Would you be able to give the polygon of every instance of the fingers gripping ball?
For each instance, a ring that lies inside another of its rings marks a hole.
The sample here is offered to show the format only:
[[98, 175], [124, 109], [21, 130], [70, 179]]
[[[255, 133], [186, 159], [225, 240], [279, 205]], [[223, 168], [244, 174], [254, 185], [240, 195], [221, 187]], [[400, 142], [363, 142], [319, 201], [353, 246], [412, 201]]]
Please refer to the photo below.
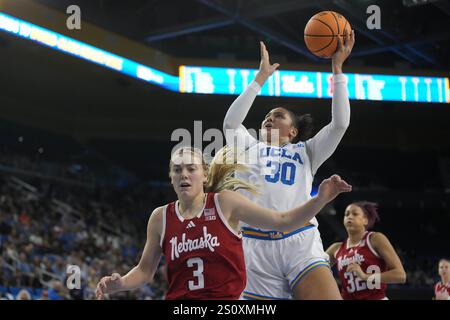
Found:
[[337, 35], [341, 36], [342, 43], [344, 44], [345, 34], [351, 34], [351, 28], [349, 23], [341, 14], [331, 11], [323, 11], [313, 16], [308, 22], [305, 27], [304, 33], [304, 37], [307, 48], [315, 55], [324, 58], [330, 58], [336, 50], [338, 46], [338, 42]]

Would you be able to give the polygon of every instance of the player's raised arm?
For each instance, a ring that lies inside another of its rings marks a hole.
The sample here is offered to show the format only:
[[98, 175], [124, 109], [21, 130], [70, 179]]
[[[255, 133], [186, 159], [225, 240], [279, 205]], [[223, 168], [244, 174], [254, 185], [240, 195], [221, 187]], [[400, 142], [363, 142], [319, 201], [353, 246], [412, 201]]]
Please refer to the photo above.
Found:
[[138, 288], [152, 280], [153, 277], [161, 257], [161, 248], [160, 243], [162, 228], [162, 216], [163, 212], [162, 207], [155, 209], [149, 219], [147, 229], [147, 240], [139, 263], [123, 277], [119, 274], [115, 273], [110, 276], [103, 277], [98, 284], [96, 290], [96, 295], [97, 299], [103, 299], [105, 294], [110, 294], [122, 291], [126, 291]]
[[354, 30], [349, 36], [347, 33], [344, 44], [339, 36], [338, 38], [338, 48], [332, 58], [333, 82], [332, 114], [332, 118], [330, 123], [319, 131], [314, 137], [306, 142], [307, 149], [311, 156], [313, 174], [315, 174], [322, 163], [326, 161], [334, 152], [345, 133], [350, 123], [350, 104], [348, 96], [347, 80], [344, 74], [342, 74], [342, 67], [344, 62], [350, 54], [355, 41]]
[[229, 191], [221, 192], [219, 197], [220, 205], [226, 218], [236, 221], [242, 221], [253, 226], [266, 229], [273, 229], [279, 231], [289, 231], [302, 227], [316, 215], [329, 202], [335, 198], [339, 193], [351, 191], [351, 186], [348, 184], [337, 175], [333, 176], [325, 180], [320, 184], [318, 194], [303, 205], [284, 212], [277, 212], [271, 209], [261, 207], [236, 192]]
[[242, 94], [237, 97], [230, 107], [224, 119], [224, 130], [229, 129], [238, 129], [242, 124], [253, 102], [261, 88], [269, 77], [272, 75], [279, 66], [279, 63], [271, 64], [270, 61], [269, 54], [263, 42], [260, 42], [261, 57], [260, 68], [253, 82], [246, 88]]

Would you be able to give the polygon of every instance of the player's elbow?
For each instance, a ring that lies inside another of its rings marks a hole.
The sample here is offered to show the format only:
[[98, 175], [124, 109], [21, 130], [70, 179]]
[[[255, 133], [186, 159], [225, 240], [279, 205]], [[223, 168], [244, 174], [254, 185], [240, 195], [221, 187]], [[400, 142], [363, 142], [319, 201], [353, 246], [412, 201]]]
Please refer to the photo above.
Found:
[[326, 127], [328, 132], [327, 133], [332, 136], [337, 137], [341, 139], [344, 135], [349, 126], [349, 122], [344, 119], [333, 119]]
[[339, 133], [343, 135], [345, 133], [349, 126], [350, 122], [349, 120], [344, 120], [335, 123], [334, 128]]
[[403, 268], [397, 268], [393, 270], [392, 275], [393, 276], [392, 283], [403, 284], [406, 282], [407, 278], [406, 272], [405, 272]]
[[400, 270], [399, 272], [398, 279], [398, 283], [403, 284], [406, 282], [407, 278], [406, 272], [404, 270]]

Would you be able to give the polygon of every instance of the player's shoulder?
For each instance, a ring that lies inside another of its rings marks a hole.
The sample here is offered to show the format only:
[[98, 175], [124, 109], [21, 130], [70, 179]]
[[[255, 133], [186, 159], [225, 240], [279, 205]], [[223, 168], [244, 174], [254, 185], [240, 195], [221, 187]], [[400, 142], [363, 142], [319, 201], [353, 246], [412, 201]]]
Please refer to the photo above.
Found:
[[161, 216], [163, 212], [165, 207], [167, 206], [165, 204], [164, 206], [160, 206], [156, 208], [152, 211], [151, 216], [156, 216], [154, 217]]
[[379, 250], [383, 250], [388, 247], [392, 246], [389, 240], [386, 235], [385, 235], [381, 232], [369, 232], [367, 239], [367, 243], [376, 251], [374, 252], [379, 252]]
[[223, 190], [217, 193], [216, 193], [218, 204], [220, 207], [223, 213], [228, 212], [230, 212], [236, 208], [245, 205], [245, 203], [249, 201], [246, 197], [242, 195], [238, 192], [230, 190]]
[[337, 252], [342, 245], [343, 242], [342, 241], [340, 242], [336, 242], [330, 245], [328, 249], [327, 248], [327, 252], [332, 253], [333, 253], [333, 254]]
[[372, 231], [368, 233], [368, 239], [372, 245], [382, 243], [390, 240], [381, 232]]
[[154, 209], [149, 217], [147, 225], [147, 235], [157, 236], [161, 236], [163, 228], [164, 228], [163, 223], [164, 219], [163, 218], [164, 206], [162, 206], [155, 209]]
[[230, 190], [225, 189], [227, 190], [222, 190], [216, 193], [215, 192], [215, 196], [217, 193], [217, 197], [222, 198], [223, 198], [233, 197], [234, 193], [235, 195], [236, 193], [237, 192]]
[[229, 190], [223, 190], [221, 191], [216, 193], [215, 196], [217, 196], [219, 203], [221, 204], [225, 202], [226, 203], [232, 201], [238, 197], [239, 197], [239, 193], [235, 191]]
[[162, 206], [155, 208], [152, 212], [149, 217], [149, 224], [151, 223], [155, 223], [162, 222], [164, 209], [165, 206]]
[[288, 145], [292, 148], [297, 149], [305, 148], [306, 144], [305, 146], [305, 142], [299, 142], [297, 143], [291, 143]]
[[298, 153], [302, 155], [303, 157], [306, 156], [310, 157], [310, 151], [306, 140], [306, 142], [301, 141], [297, 143], [290, 143], [288, 149], [289, 150], [292, 152]]
[[333, 243], [330, 247], [340, 247], [343, 243], [343, 241], [341, 241]]

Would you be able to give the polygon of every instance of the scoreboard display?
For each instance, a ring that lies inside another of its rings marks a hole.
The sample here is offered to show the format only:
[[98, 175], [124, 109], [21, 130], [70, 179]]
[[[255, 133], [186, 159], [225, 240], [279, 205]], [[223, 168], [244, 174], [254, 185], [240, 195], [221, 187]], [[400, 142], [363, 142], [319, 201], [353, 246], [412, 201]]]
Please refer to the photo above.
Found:
[[[448, 78], [398, 75], [362, 74], [346, 73], [348, 80], [349, 99], [358, 100], [395, 101], [414, 102], [450, 103]], [[254, 69], [247, 69], [187, 66], [180, 66], [180, 92], [191, 93], [216, 94], [240, 94], [254, 78], [258, 70]], [[305, 98], [332, 98], [332, 73], [320, 72], [279, 70], [275, 72], [273, 76], [269, 78], [261, 90], [259, 95], [268, 96], [292, 97]]]

